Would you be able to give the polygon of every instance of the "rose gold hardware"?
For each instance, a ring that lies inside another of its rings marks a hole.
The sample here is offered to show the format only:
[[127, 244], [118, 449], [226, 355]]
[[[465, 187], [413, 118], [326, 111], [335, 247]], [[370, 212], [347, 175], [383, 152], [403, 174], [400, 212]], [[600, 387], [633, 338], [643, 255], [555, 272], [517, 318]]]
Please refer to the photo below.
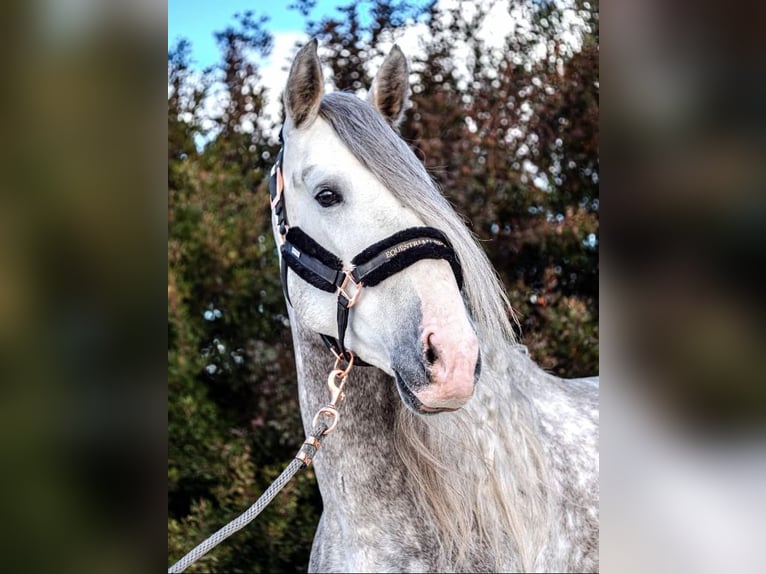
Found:
[[312, 462], [312, 458], [307, 455], [302, 449], [301, 451], [300, 451], [296, 454], [294, 458], [302, 462], [306, 467], [310, 466], [311, 462]]
[[307, 445], [313, 447], [318, 451], [320, 447], [321, 444], [317, 438], [313, 436], [309, 436], [304, 442], [304, 445]]
[[[348, 374], [352, 366], [351, 363], [346, 370], [335, 369], [329, 374], [327, 383], [331, 394], [331, 400], [329, 404], [318, 411], [313, 420], [313, 426], [316, 427], [322, 414], [333, 418], [330, 426], [321, 434], [326, 435], [333, 431], [337, 424], [339, 416], [337, 407], [344, 397], [343, 389], [347, 380]], [[339, 384], [335, 381], [340, 380]]]
[[[341, 285], [338, 290], [338, 293], [343, 295], [349, 302], [346, 308], [351, 308], [356, 304], [363, 289], [363, 284], [355, 282], [351, 275], [352, 271], [347, 270], [343, 270], [345, 277]], [[349, 282], [353, 284], [356, 290], [353, 297], [349, 296], [345, 290]]]
[[[331, 394], [331, 400], [329, 404], [330, 407], [335, 408], [344, 397], [343, 391], [347, 378], [347, 374], [348, 368], [345, 372], [338, 369], [335, 369], [329, 374], [327, 383]], [[336, 379], [340, 379], [340, 385], [336, 384]]]
[[[320, 441], [314, 436], [307, 437], [298, 453], [293, 457], [304, 463], [305, 466], [309, 466], [312, 461], [312, 456], [315, 456], [319, 449], [321, 445]], [[315, 449], [313, 455], [309, 455], [306, 450], [306, 447], [312, 447]]]
[[316, 414], [313, 420], [313, 426], [316, 427], [319, 421], [320, 416], [324, 414], [333, 418], [331, 425], [327, 429], [323, 431], [322, 435], [326, 435], [332, 432], [335, 428], [337, 424], [338, 420], [338, 412], [336, 408], [331, 406], [327, 406], [320, 409]]
[[274, 199], [271, 200], [271, 209], [273, 210], [282, 198], [282, 194], [284, 185], [281, 168], [277, 167], [276, 190], [277, 190]]
[[[353, 366], [355, 357], [352, 351], [346, 351], [350, 357], [347, 368], [341, 371], [337, 378], [343, 378], [347, 377]], [[335, 364], [333, 368], [333, 372], [340, 371], [340, 366], [343, 361], [345, 361], [345, 358], [337, 353], [334, 349], [332, 351], [336, 358]]]

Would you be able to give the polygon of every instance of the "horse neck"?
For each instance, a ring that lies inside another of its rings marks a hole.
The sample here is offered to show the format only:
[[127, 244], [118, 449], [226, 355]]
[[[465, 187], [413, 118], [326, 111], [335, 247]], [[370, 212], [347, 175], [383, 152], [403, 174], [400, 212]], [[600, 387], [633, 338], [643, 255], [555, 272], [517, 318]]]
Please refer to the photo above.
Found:
[[[329, 474], [337, 474], [342, 467], [335, 461], [329, 464], [322, 464], [331, 458], [352, 459], [355, 465], [382, 466], [389, 464], [393, 454], [385, 446], [390, 443], [399, 410], [403, 407], [391, 378], [378, 369], [370, 367], [354, 367], [350, 374], [345, 389], [345, 397], [339, 407], [339, 422], [332, 434], [327, 437], [317, 458], [317, 474], [320, 478]], [[295, 349], [300, 407], [304, 428], [307, 433], [311, 431], [314, 414], [329, 402], [330, 396], [327, 380], [334, 363], [334, 357], [324, 346], [317, 335], [302, 328], [297, 321], [291, 321]]]
[[[522, 389], [527, 385], [519, 379], [527, 376], [525, 358], [514, 352], [510, 362], [504, 353], [487, 350], [481, 379], [474, 398], [458, 413], [426, 417], [410, 414], [403, 406], [392, 378], [376, 368], [354, 368], [349, 377], [336, 430], [328, 436], [315, 460], [315, 470], [325, 509], [348, 532], [371, 532], [369, 544], [377, 544], [394, 530], [400, 540], [418, 540], [434, 547], [419, 554], [437, 561], [420, 565], [429, 569], [444, 567], [459, 553], [466, 569], [520, 568], [518, 557], [505, 558], [504, 564], [481, 562], [488, 555], [487, 546], [506, 548], [501, 554], [507, 557], [509, 546], [525, 552], [508, 537], [500, 523], [514, 522], [516, 498], [503, 499], [505, 491], [525, 490], [533, 472], [528, 459], [521, 460], [519, 453], [529, 458], [527, 406], [523, 396], [517, 396], [515, 385]], [[316, 336], [292, 321], [302, 417], [306, 432], [310, 432], [314, 413], [329, 401], [327, 378], [334, 360]], [[511, 535], [519, 539], [527, 534], [520, 532]], [[518, 385], [509, 384], [508, 374]], [[389, 534], [375, 538], [375, 532]]]
[[[413, 512], [414, 501], [406, 470], [397, 457], [394, 436], [400, 411], [403, 407], [391, 377], [374, 367], [354, 367], [345, 386], [345, 397], [339, 407], [339, 420], [336, 429], [326, 437], [314, 461], [314, 468], [323, 503], [321, 546], [325, 553], [334, 553], [339, 556], [332, 568], [348, 571], [374, 570], [388, 563], [403, 571], [428, 571], [437, 567], [431, 559], [438, 554], [438, 539], [436, 530], [427, 517]], [[317, 336], [302, 329], [296, 322], [292, 322], [302, 420], [307, 433], [311, 431], [314, 414], [330, 400], [327, 379], [335, 360]], [[408, 543], [400, 541], [417, 541], [419, 552], [402, 552]]]

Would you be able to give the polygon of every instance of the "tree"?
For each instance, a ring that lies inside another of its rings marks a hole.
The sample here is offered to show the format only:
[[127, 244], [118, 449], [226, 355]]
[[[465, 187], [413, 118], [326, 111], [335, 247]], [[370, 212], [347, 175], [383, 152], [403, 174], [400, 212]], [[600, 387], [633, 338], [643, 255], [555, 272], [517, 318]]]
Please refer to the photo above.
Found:
[[[508, 288], [509, 298], [519, 314], [520, 337], [540, 365], [562, 376], [580, 376], [598, 371], [598, 71], [597, 14], [582, 10], [595, 24], [583, 37], [583, 49], [575, 50], [561, 38], [562, 11], [553, 4], [528, 5], [514, 1], [510, 6], [531, 23], [530, 29], [506, 40], [504, 51], [493, 51], [482, 41], [478, 30], [487, 14], [478, 9], [471, 20], [462, 17], [460, 5], [446, 15], [433, 3], [428, 10], [429, 41], [416, 66], [417, 71], [411, 107], [401, 131], [431, 171], [445, 193], [484, 244], [490, 258]], [[470, 46], [467, 63], [468, 78], [458, 77], [456, 45]]]
[[[205, 90], [217, 89], [226, 103], [221, 113], [212, 119], [213, 129], [203, 133], [199, 119], [203, 115], [201, 98], [183, 98], [182, 93], [202, 93], [189, 69], [188, 45], [182, 42], [169, 57], [169, 246], [168, 285], [169, 469], [169, 543], [171, 559], [175, 559], [248, 506], [280, 472], [282, 464], [293, 454], [295, 437], [301, 437], [291, 346], [278, 275], [275, 246], [271, 236], [265, 179], [277, 148], [259, 124], [264, 102], [256, 58], [267, 54], [271, 39], [262, 20], [247, 12], [217, 37], [224, 58], [220, 68], [209, 72]], [[318, 513], [318, 498], [310, 471], [291, 484], [284, 504], [271, 506], [252, 527], [193, 566], [189, 571], [267, 571], [304, 569]], [[194, 142], [198, 135], [210, 138], [198, 151]]]

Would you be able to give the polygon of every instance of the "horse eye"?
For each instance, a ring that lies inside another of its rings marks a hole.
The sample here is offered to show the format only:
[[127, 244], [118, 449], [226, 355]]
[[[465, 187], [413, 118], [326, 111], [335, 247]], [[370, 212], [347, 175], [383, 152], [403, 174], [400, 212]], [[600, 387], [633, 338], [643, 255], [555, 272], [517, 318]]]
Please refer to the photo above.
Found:
[[331, 189], [324, 188], [315, 197], [316, 201], [323, 207], [327, 208], [339, 203], [342, 201], [342, 197]]

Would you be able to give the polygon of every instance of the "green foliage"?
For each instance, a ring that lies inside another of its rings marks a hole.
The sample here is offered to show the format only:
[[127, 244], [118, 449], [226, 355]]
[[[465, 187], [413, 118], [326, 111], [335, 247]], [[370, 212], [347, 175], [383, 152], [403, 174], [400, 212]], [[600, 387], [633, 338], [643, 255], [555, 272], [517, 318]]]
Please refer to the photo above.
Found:
[[[458, 6], [447, 18], [433, 6], [429, 24], [431, 40], [416, 61], [418, 72], [411, 104], [401, 133], [410, 142], [458, 211], [464, 215], [475, 234], [483, 241], [489, 256], [505, 284], [520, 321], [520, 337], [539, 364], [561, 376], [576, 376], [598, 372], [598, 47], [592, 34], [598, 25], [597, 13], [580, 10], [591, 33], [585, 33], [582, 50], [574, 51], [560, 38], [562, 15], [556, 5], [541, 3], [536, 9], [521, 2], [511, 2], [512, 10], [529, 14], [533, 25], [529, 31], [508, 38], [503, 51], [493, 51], [477, 37], [476, 30], [485, 15], [479, 9], [472, 20], [461, 18]], [[456, 68], [455, 39], [462, 39], [472, 49], [466, 63], [473, 83], [461, 82]]]
[[[256, 119], [263, 108], [263, 88], [258, 85], [257, 65], [244, 61], [253, 48], [267, 49], [270, 40], [260, 21], [245, 14], [238, 25], [217, 36], [224, 55], [223, 90], [231, 96], [211, 138], [200, 152], [193, 144], [194, 136], [202, 134], [199, 117], [202, 98], [189, 99], [187, 94], [207, 91], [215, 79], [211, 72], [192, 88], [186, 47], [183, 43], [169, 55], [169, 140], [168, 239], [169, 511], [169, 562], [176, 560], [193, 546], [249, 506], [281, 470], [294, 451], [302, 433], [298, 413], [290, 339], [278, 275], [274, 242], [269, 229], [269, 214], [265, 181], [276, 146], [256, 128], [251, 132], [241, 129], [244, 121]], [[291, 484], [280, 505], [274, 505], [255, 523], [189, 570], [199, 572], [280, 571], [304, 568], [318, 514], [318, 498], [310, 472]]]
[[[290, 459], [302, 440], [292, 348], [269, 217], [266, 178], [278, 146], [263, 125], [264, 89], [259, 76], [258, 59], [268, 54], [272, 43], [266, 20], [245, 12], [234, 25], [215, 35], [223, 57], [216, 69], [194, 72], [188, 42], [180, 41], [168, 55], [168, 370], [169, 384], [168, 537], [169, 564], [252, 504]], [[542, 367], [565, 377], [598, 372], [598, 23], [595, 9], [578, 8], [591, 27], [580, 50], [573, 51], [561, 41], [561, 15], [554, 4], [511, 2], [511, 8], [528, 12], [534, 25], [528, 31], [508, 40], [504, 51], [490, 51], [475, 35], [483, 13], [466, 22], [454, 9], [450, 18], [433, 1], [422, 7], [410, 2], [375, 1], [350, 4], [340, 10], [344, 17], [306, 24], [324, 45], [339, 88], [354, 89], [370, 86], [364, 63], [377, 52], [379, 39], [394, 36], [402, 25], [416, 18], [430, 28], [421, 53], [408, 55], [414, 62], [412, 102], [401, 131], [482, 242], [503, 281], [520, 320], [520, 337]], [[260, 572], [305, 570], [321, 504], [312, 471], [299, 474], [260, 518], [191, 568], [190, 572]], [[469, 82], [456, 66], [455, 47], [460, 40], [469, 47]], [[205, 117], [203, 100], [213, 92], [225, 102], [219, 117]], [[294, 7], [308, 18], [315, 2], [297, 1]], [[544, 57], [531, 58], [544, 45]]]

